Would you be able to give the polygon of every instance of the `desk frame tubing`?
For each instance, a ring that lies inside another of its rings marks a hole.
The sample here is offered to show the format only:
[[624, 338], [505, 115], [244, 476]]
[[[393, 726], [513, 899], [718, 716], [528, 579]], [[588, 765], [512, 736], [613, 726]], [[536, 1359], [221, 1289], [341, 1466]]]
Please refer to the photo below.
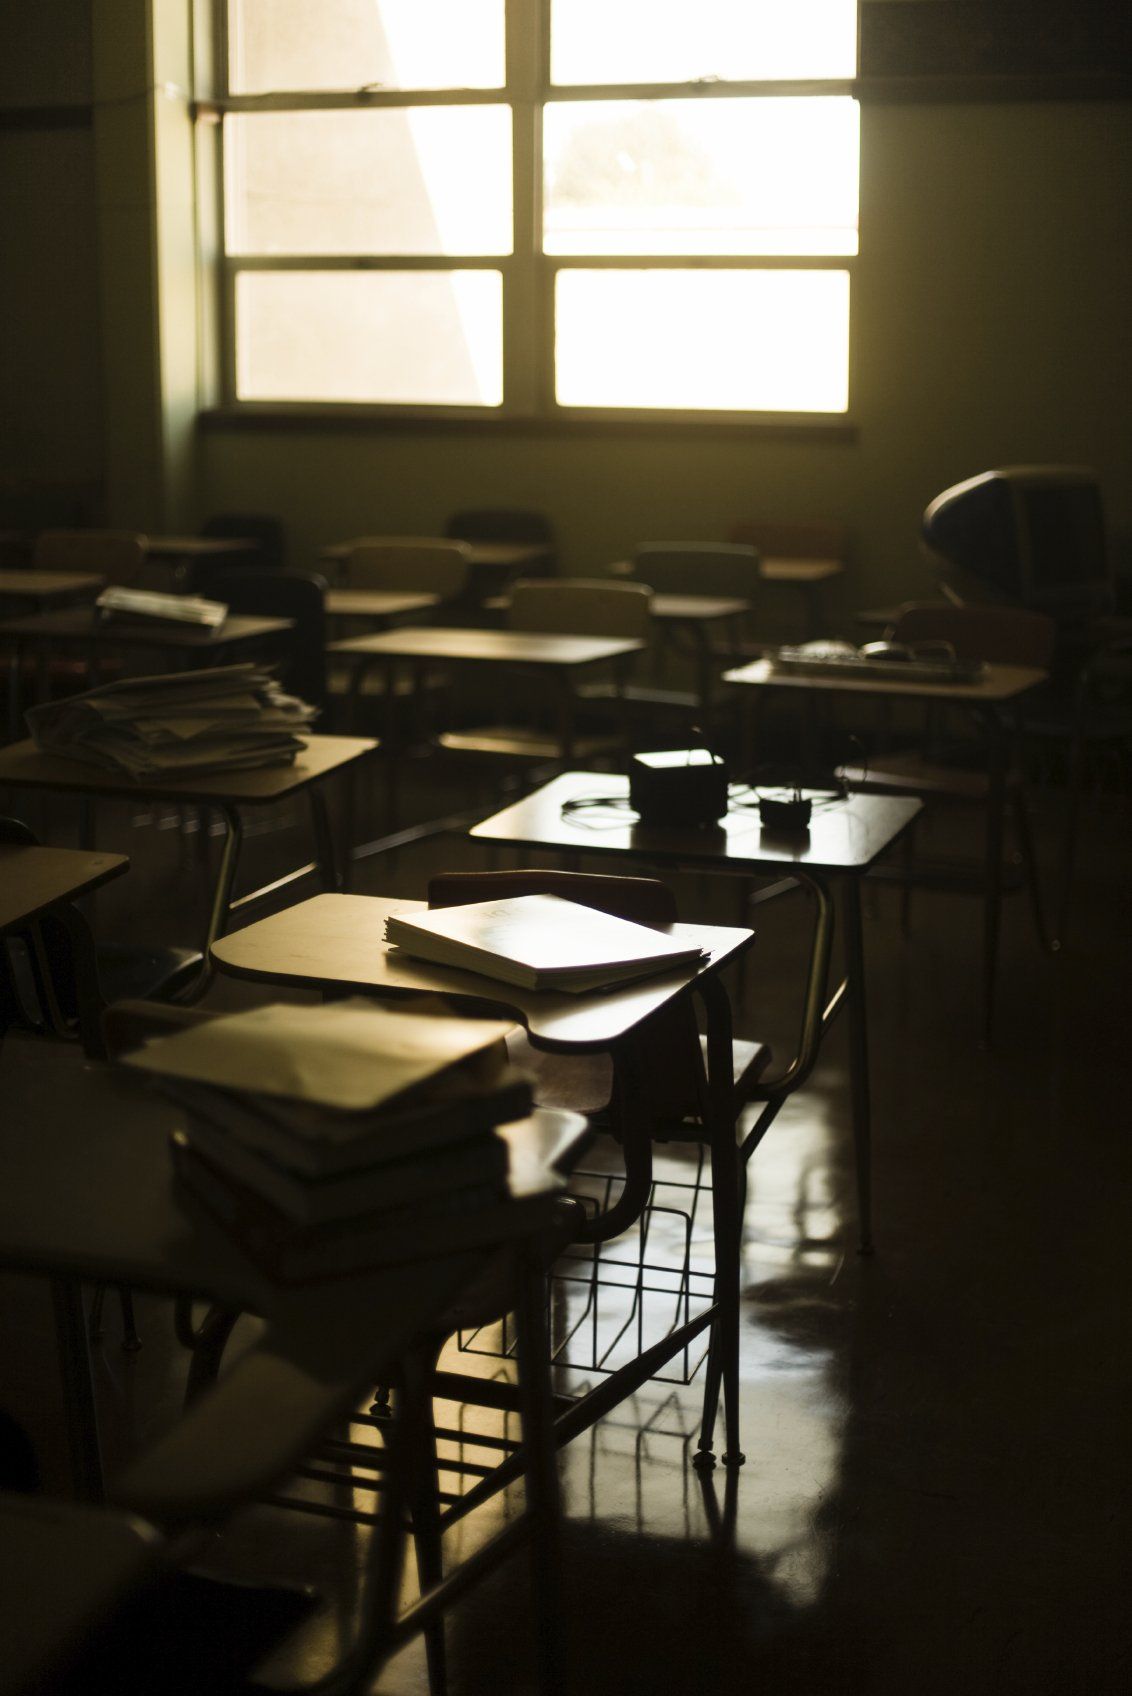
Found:
[[51, 1292], [68, 1442], [74, 1487], [79, 1499], [98, 1503], [104, 1499], [103, 1475], [96, 1405], [90, 1359], [88, 1329], [84, 1313], [81, 1286], [77, 1280], [65, 1278], [51, 1279]]

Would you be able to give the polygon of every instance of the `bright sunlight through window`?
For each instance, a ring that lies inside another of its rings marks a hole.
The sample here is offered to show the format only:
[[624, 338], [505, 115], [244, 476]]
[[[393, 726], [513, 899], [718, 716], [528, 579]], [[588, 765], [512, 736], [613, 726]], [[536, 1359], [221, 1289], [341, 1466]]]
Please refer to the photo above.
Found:
[[850, 282], [857, 241], [859, 151], [854, 0], [511, 0], [222, 0], [221, 124], [207, 133], [221, 136], [228, 397], [244, 403], [373, 406], [427, 413], [592, 416], [627, 414], [792, 415], [844, 413], [849, 405]]

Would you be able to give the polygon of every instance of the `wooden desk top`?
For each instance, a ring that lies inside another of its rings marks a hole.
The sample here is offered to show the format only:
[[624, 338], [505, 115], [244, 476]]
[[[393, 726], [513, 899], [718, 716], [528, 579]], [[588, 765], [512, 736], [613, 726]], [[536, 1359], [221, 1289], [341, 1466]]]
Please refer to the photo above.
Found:
[[805, 585], [825, 581], [844, 573], [844, 563], [836, 558], [814, 558], [775, 556], [761, 556], [759, 563], [759, 576], [766, 581]]
[[128, 857], [122, 855], [40, 846], [0, 844], [0, 933], [33, 920], [58, 903], [78, 898], [126, 871], [129, 865]]
[[45, 612], [0, 622], [0, 638], [21, 643], [49, 643], [57, 641], [79, 641], [109, 646], [136, 646], [152, 648], [218, 651], [244, 642], [287, 634], [294, 626], [294, 620], [231, 614], [218, 632], [189, 625], [182, 627], [165, 623], [153, 628], [138, 622], [103, 619], [93, 607], [82, 606]]
[[651, 616], [662, 621], [685, 622], [708, 622], [740, 616], [750, 611], [750, 602], [744, 598], [702, 595], [691, 595], [658, 593], [653, 595], [650, 605]]
[[162, 535], [144, 537], [145, 550], [148, 557], [155, 560], [167, 559], [176, 562], [186, 560], [203, 560], [236, 553], [253, 553], [259, 551], [260, 545], [253, 537], [217, 537]]
[[[627, 809], [628, 778], [603, 773], [573, 772], [560, 775], [527, 797], [476, 825], [469, 834], [474, 838], [524, 847], [636, 857], [656, 864], [702, 864], [723, 872], [794, 866], [819, 872], [864, 872], [900, 836], [923, 807], [919, 800], [857, 794], [842, 802], [815, 805], [809, 832], [802, 838], [766, 832], [754, 808], [734, 808], [719, 825], [703, 827], [645, 826]], [[623, 804], [562, 812], [563, 805], [588, 796], [613, 798]]]
[[586, 666], [639, 652], [646, 646], [641, 640], [460, 628], [408, 627], [340, 641], [329, 645], [329, 653], [375, 658], [416, 658], [477, 663], [504, 663], [565, 668]]
[[95, 595], [104, 584], [105, 578], [99, 574], [84, 572], [31, 569], [0, 569], [0, 598], [23, 598], [39, 601], [86, 594]]
[[30, 739], [0, 749], [0, 785], [112, 796], [154, 796], [188, 804], [218, 802], [235, 805], [273, 802], [300, 790], [374, 751], [379, 745], [374, 739], [311, 735], [293, 763], [193, 776], [137, 779], [58, 755], [41, 753]]
[[[740, 616], [750, 611], [750, 602], [739, 597], [663, 594], [653, 594], [650, 603], [651, 616], [662, 621], [681, 622], [708, 622]], [[483, 603], [485, 610], [505, 613], [511, 605], [511, 597], [507, 595], [492, 596]]]
[[[464, 544], [470, 549], [469, 564], [473, 569], [477, 567], [509, 569], [521, 569], [546, 563], [552, 556], [552, 550], [548, 544], [475, 541]], [[319, 551], [319, 558], [328, 562], [341, 562], [347, 560], [353, 548], [364, 542], [375, 542], [395, 544], [408, 544], [419, 539], [399, 536], [366, 536], [324, 546]], [[436, 540], [458, 540], [458, 538], [436, 538]]]
[[320, 894], [215, 942], [211, 955], [219, 971], [244, 979], [316, 989], [343, 988], [393, 996], [426, 992], [441, 994], [472, 1011], [491, 1012], [522, 1022], [535, 1046], [566, 1052], [600, 1051], [609, 1048], [673, 998], [687, 992], [700, 974], [715, 971], [740, 955], [753, 940], [753, 932], [741, 928], [679, 924], [670, 933], [690, 943], [700, 942], [711, 951], [708, 960], [699, 966], [684, 967], [609, 990], [584, 994], [525, 991], [475, 973], [434, 966], [390, 948], [384, 941], [385, 920], [391, 914], [420, 910], [423, 903], [389, 898]]
[[371, 589], [332, 588], [326, 592], [325, 607], [328, 616], [337, 618], [356, 617], [380, 619], [413, 614], [434, 610], [441, 602], [437, 594]]
[[1048, 674], [1043, 670], [989, 663], [983, 676], [976, 683], [954, 683], [902, 680], [899, 676], [899, 664], [893, 664], [892, 677], [871, 675], [867, 677], [802, 674], [778, 670], [771, 660], [763, 659], [723, 673], [724, 681], [738, 685], [817, 690], [829, 692], [850, 693], [992, 705], [1010, 700], [1046, 681]]

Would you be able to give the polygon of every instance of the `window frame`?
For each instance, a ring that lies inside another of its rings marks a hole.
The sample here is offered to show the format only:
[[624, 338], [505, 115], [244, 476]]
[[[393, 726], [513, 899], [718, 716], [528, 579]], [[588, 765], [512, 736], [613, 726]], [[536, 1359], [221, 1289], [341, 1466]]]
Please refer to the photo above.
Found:
[[[711, 427], [842, 438], [853, 434], [855, 266], [859, 254], [740, 254], [548, 254], [542, 249], [542, 113], [549, 103], [822, 96], [858, 98], [857, 78], [634, 84], [553, 84], [550, 79], [550, 0], [505, 0], [505, 84], [491, 89], [307, 91], [285, 90], [264, 94], [232, 94], [228, 89], [228, 0], [209, 0], [211, 47], [206, 50], [215, 96], [194, 103], [198, 127], [198, 181], [203, 187], [201, 254], [213, 269], [218, 411], [231, 418], [344, 419], [388, 424], [480, 426], [533, 431], [605, 426], [611, 428]], [[426, 256], [403, 254], [234, 255], [227, 253], [223, 119], [226, 115], [323, 110], [365, 110], [505, 104], [511, 111], [513, 240], [511, 253]], [[847, 409], [843, 412], [563, 406], [554, 397], [554, 306], [557, 275], [565, 269], [834, 270], [848, 274], [850, 297]], [[237, 393], [236, 278], [247, 271], [491, 271], [502, 276], [503, 401], [499, 406], [242, 398]]]

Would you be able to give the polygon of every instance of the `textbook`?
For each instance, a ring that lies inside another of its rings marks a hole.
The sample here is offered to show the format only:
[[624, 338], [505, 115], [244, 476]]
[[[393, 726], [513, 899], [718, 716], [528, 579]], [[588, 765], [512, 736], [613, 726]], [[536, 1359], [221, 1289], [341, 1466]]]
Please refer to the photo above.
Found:
[[480, 1139], [495, 1127], [527, 1116], [532, 1108], [532, 1091], [527, 1076], [486, 1052], [417, 1093], [408, 1106], [367, 1113], [337, 1113], [319, 1106], [198, 1085], [172, 1078], [158, 1078], [159, 1088], [187, 1110], [192, 1137], [201, 1123], [302, 1182], [336, 1179], [352, 1180], [380, 1165], [398, 1163], [431, 1151], [445, 1152], [455, 1145]]
[[170, 1140], [174, 1173], [179, 1186], [212, 1217], [271, 1278], [281, 1283], [301, 1283], [364, 1271], [442, 1253], [454, 1253], [498, 1240], [502, 1226], [514, 1224], [516, 1209], [505, 1178], [436, 1193], [409, 1205], [358, 1214], [317, 1226], [300, 1228], [256, 1193], [222, 1175], [192, 1145], [185, 1133], [174, 1132]]
[[102, 592], [94, 603], [98, 612], [105, 620], [162, 625], [175, 628], [195, 627], [216, 633], [223, 627], [228, 611], [226, 604], [201, 597], [163, 593], [112, 586]]
[[124, 1058], [127, 1065], [193, 1083], [287, 1099], [333, 1111], [292, 1122], [292, 1128], [330, 1141], [350, 1138], [350, 1116], [405, 1101], [414, 1089], [490, 1047], [498, 1050], [513, 1027], [508, 1021], [454, 1017], [435, 999], [415, 1003], [412, 1011], [381, 1007], [361, 996], [313, 1007], [286, 1003], [271, 1004], [197, 1023], [175, 1033], [158, 1035]]
[[652, 928], [556, 896], [535, 894], [392, 916], [386, 922], [385, 941], [404, 949], [405, 953], [432, 963], [472, 970], [518, 987], [579, 992], [607, 987], [701, 961], [705, 951]]
[[494, 1186], [497, 1191], [507, 1177], [507, 1146], [490, 1130], [480, 1127], [476, 1135], [448, 1146], [419, 1149], [402, 1158], [326, 1176], [297, 1176], [275, 1161], [252, 1150], [223, 1127], [198, 1114], [193, 1116], [186, 1131], [188, 1146], [230, 1184], [260, 1196], [288, 1221], [314, 1226], [363, 1214], [405, 1209], [409, 1204], [433, 1202], [440, 1195], [457, 1195], [472, 1187]]
[[[412, 1188], [414, 1181], [405, 1171], [380, 1179], [375, 1169], [488, 1138], [494, 1126], [527, 1116], [533, 1106], [529, 1080], [508, 1063], [504, 1038], [514, 1027], [506, 1021], [455, 1018], [436, 997], [416, 999], [411, 1011], [382, 1008], [361, 997], [316, 1007], [280, 1004], [202, 1020], [172, 1034], [156, 1035], [122, 1061], [151, 1075], [156, 1086], [187, 1110], [190, 1139], [211, 1150], [215, 1162], [301, 1219], [331, 1217], [352, 1201], [350, 1184], [368, 1185], [367, 1193], [380, 1197], [382, 1184]], [[436, 1184], [452, 1176], [430, 1159]], [[490, 1174], [493, 1153], [489, 1146], [481, 1173]]]

